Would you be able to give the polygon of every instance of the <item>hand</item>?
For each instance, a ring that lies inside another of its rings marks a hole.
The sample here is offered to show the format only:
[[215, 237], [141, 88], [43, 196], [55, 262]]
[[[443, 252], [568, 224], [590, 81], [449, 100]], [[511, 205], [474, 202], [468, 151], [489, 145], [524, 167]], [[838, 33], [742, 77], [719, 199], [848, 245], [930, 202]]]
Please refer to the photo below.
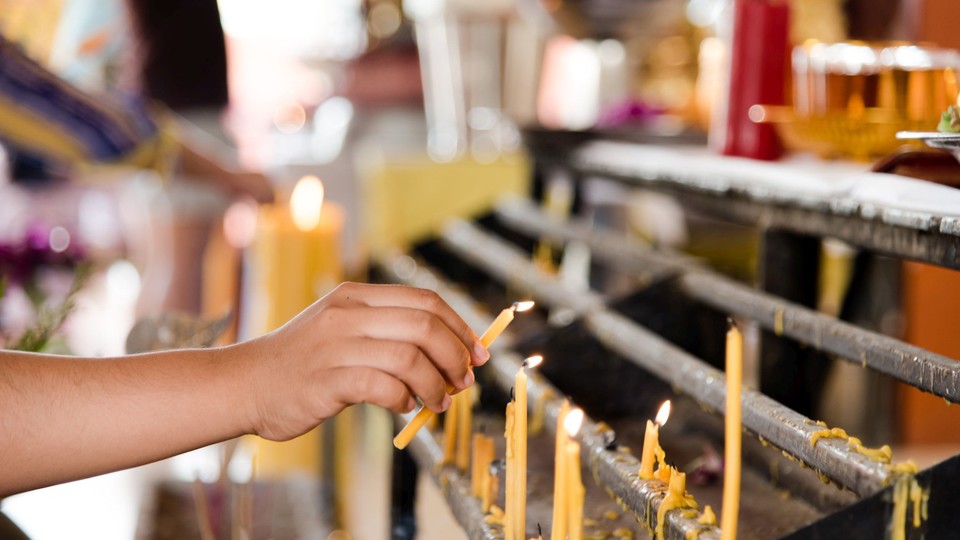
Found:
[[432, 411], [441, 412], [449, 408], [448, 384], [457, 393], [474, 383], [473, 366], [481, 365], [490, 357], [477, 336], [455, 312], [434, 292], [402, 286], [345, 283], [315, 303], [278, 330], [261, 338], [235, 346], [244, 349], [241, 359], [247, 364], [253, 409], [250, 414], [254, 433], [271, 440], [286, 440], [302, 434], [352, 404], [368, 402], [399, 413], [414, 409], [416, 396]]

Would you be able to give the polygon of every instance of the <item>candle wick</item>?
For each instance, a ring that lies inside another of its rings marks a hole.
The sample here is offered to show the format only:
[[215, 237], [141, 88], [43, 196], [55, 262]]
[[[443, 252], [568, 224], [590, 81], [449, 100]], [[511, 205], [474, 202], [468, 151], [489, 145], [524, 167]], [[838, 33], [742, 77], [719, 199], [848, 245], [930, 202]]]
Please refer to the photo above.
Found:
[[515, 387], [511, 386], [510, 393], [510, 400], [511, 402], [515, 401]]
[[540, 523], [538, 522], [537, 524], [538, 536], [542, 536], [542, 531]]
[[727, 320], [728, 330], [736, 329], [739, 329], [737, 324], [735, 320], [731, 317], [727, 317], [726, 322]]

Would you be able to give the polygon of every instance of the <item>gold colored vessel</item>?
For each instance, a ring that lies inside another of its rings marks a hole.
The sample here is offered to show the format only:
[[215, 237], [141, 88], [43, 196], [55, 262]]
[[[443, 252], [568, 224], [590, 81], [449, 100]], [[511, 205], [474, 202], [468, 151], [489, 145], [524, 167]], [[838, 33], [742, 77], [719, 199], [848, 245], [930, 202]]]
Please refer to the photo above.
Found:
[[893, 151], [903, 142], [896, 139], [897, 131], [935, 130], [941, 112], [954, 102], [958, 94], [957, 71], [960, 67], [960, 55], [957, 51], [905, 43], [881, 43], [849, 42], [829, 44], [810, 41], [795, 48], [792, 55], [793, 82], [792, 89], [793, 107], [756, 106], [749, 112], [753, 121], [774, 123], [786, 146], [794, 150], [812, 151], [824, 157], [851, 157], [857, 159], [868, 159]]

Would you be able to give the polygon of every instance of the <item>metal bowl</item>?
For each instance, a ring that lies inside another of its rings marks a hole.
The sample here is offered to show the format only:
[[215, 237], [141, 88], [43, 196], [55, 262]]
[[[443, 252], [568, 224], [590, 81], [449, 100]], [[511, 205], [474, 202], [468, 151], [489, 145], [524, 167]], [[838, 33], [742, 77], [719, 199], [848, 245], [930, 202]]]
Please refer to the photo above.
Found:
[[930, 147], [950, 151], [959, 162], [960, 160], [960, 134], [937, 132], [901, 131], [896, 134], [897, 140], [917, 141], [921, 141]]

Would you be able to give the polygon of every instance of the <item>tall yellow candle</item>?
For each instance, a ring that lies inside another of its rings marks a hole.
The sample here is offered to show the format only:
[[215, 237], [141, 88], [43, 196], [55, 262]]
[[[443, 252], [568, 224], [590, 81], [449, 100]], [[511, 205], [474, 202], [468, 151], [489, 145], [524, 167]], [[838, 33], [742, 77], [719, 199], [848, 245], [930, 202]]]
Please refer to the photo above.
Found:
[[515, 532], [515, 519], [517, 499], [516, 488], [516, 470], [515, 441], [515, 403], [512, 401], [507, 404], [506, 410], [505, 433], [505, 447], [506, 469], [504, 514], [504, 540], [524, 540], [521, 538], [517, 538]]
[[741, 444], [742, 428], [741, 405], [742, 371], [742, 336], [736, 325], [731, 322], [726, 341], [726, 393], [724, 474], [723, 494], [721, 516], [721, 539], [730, 540], [737, 538], [741, 472]]
[[523, 362], [515, 377], [515, 393], [516, 397], [515, 420], [515, 438], [517, 467], [516, 472], [516, 490], [517, 502], [515, 518], [516, 522], [515, 529], [520, 538], [525, 538], [525, 529], [527, 481], [527, 450], [528, 428], [527, 424], [528, 414], [528, 398], [527, 385], [528, 379], [525, 369], [534, 368], [544, 360], [541, 356], [536, 355], [526, 358]]
[[[534, 306], [534, 302], [530, 301], [515, 302], [515, 303], [502, 311], [494, 321], [481, 336], [480, 340], [485, 347], [489, 348], [495, 340], [505, 329], [513, 319], [515, 313], [529, 310]], [[393, 440], [394, 446], [398, 449], [404, 449], [410, 442], [415, 435], [428, 421], [435, 414], [425, 407], [421, 408], [414, 417], [397, 435]], [[448, 392], [453, 391], [449, 387]]]
[[654, 479], [654, 465], [657, 460], [656, 452], [659, 447], [659, 428], [666, 423], [669, 417], [671, 407], [671, 403], [668, 399], [661, 406], [656, 416], [655, 423], [648, 420], [646, 426], [645, 436], [641, 456], [641, 465], [639, 473], [639, 478], [647, 480]]
[[567, 475], [566, 456], [564, 452], [568, 438], [564, 425], [566, 417], [569, 413], [570, 405], [568, 400], [564, 400], [561, 405], [557, 420], [555, 447], [554, 494], [551, 540], [566, 540], [568, 519], [567, 491], [568, 492], [566, 479]]
[[567, 502], [568, 510], [568, 534], [569, 540], [583, 540], [583, 517], [585, 494], [585, 488], [582, 481], [579, 443], [573, 440], [580, 428], [583, 418], [583, 411], [575, 408], [565, 419], [565, 430], [570, 438], [566, 444], [565, 453], [565, 464], [567, 468], [566, 481], [568, 492]]

